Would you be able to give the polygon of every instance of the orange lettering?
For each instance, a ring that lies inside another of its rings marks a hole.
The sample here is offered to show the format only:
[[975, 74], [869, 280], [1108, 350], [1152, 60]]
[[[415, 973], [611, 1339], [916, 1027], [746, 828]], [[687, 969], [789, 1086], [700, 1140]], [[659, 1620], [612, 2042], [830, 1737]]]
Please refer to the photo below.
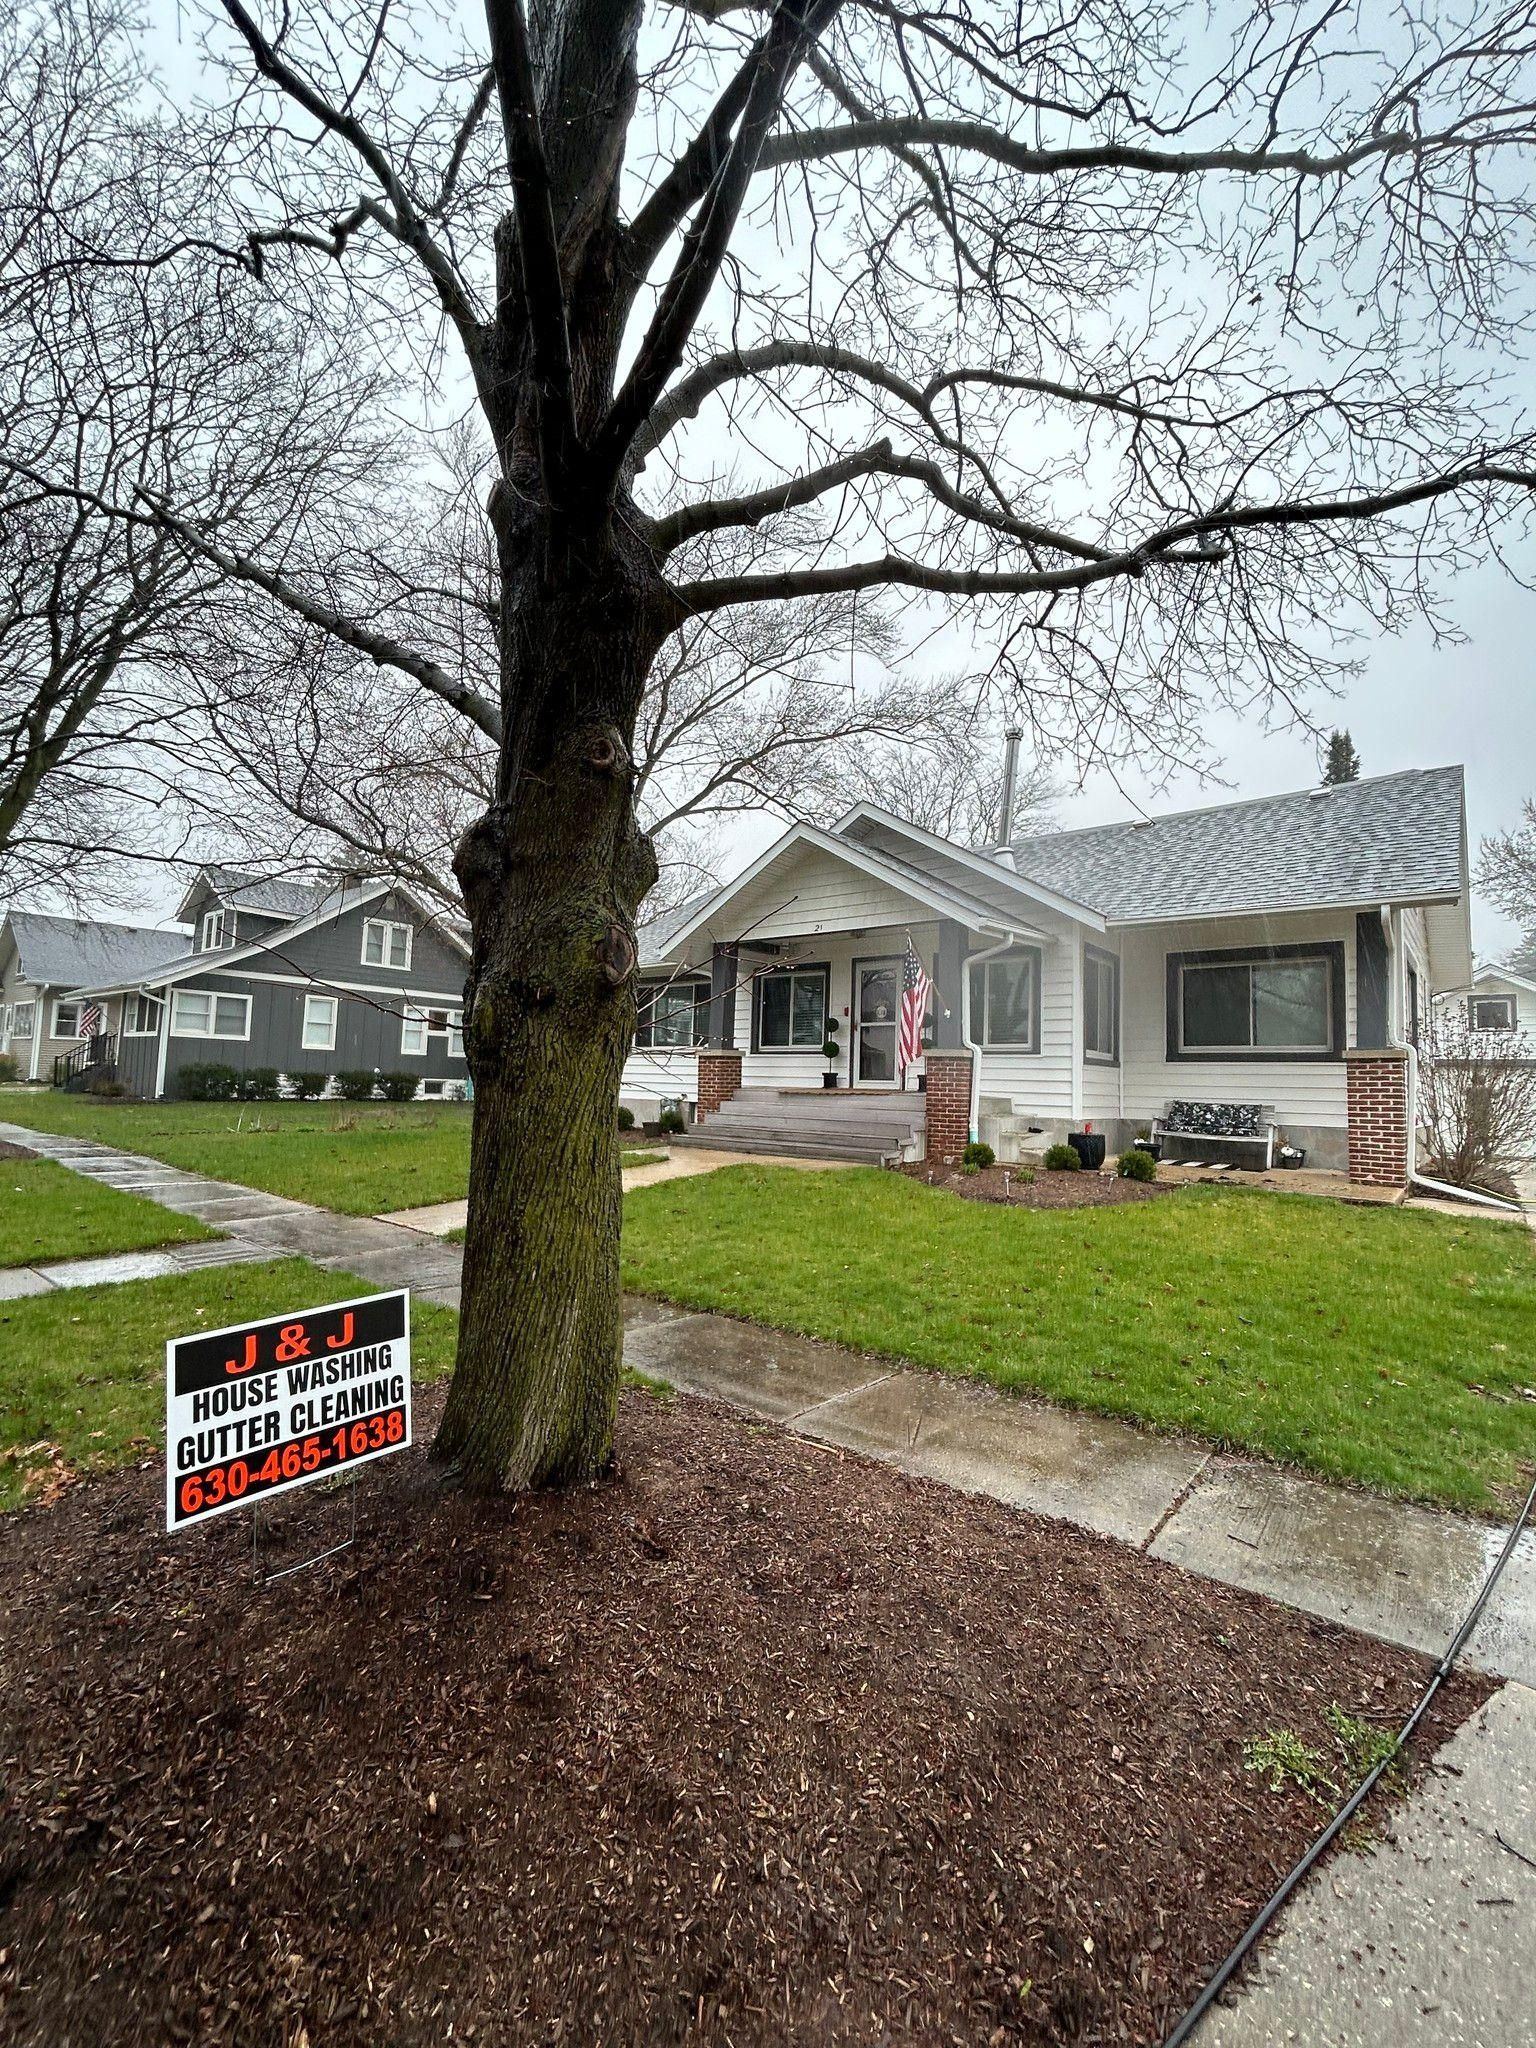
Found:
[[352, 1344], [354, 1337], [354, 1313], [349, 1310], [345, 1312], [342, 1331], [339, 1337], [334, 1335], [328, 1336], [326, 1340], [327, 1348], [332, 1349], [346, 1348]]
[[242, 1361], [227, 1360], [224, 1368], [227, 1374], [239, 1374], [252, 1370], [257, 1362], [257, 1340], [255, 1332], [251, 1332], [246, 1335], [244, 1357]]

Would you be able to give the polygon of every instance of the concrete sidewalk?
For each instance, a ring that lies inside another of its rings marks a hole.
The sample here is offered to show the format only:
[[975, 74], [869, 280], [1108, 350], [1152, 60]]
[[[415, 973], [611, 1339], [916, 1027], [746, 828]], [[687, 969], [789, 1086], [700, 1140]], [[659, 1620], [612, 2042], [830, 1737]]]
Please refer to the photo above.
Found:
[[[822, 1443], [1074, 1523], [1193, 1570], [1416, 1650], [1442, 1653], [1503, 1538], [1490, 1526], [1334, 1488], [1193, 1443], [900, 1367], [805, 1338], [648, 1301], [626, 1303], [625, 1360], [687, 1391], [723, 1400]], [[1301, 1890], [1231, 2004], [1207, 2016], [1199, 2048], [1398, 2048], [1532, 2048], [1536, 1992], [1529, 1928], [1536, 1923], [1536, 1691], [1536, 1533], [1528, 1532], [1469, 1645], [1468, 1661], [1511, 1680], [1443, 1751], [1383, 1842], [1362, 1858], [1339, 1856]], [[459, 1250], [396, 1222], [351, 1217], [186, 1173], [96, 1144], [0, 1125], [0, 1134], [87, 1175], [237, 1231], [239, 1240], [459, 1305]]]

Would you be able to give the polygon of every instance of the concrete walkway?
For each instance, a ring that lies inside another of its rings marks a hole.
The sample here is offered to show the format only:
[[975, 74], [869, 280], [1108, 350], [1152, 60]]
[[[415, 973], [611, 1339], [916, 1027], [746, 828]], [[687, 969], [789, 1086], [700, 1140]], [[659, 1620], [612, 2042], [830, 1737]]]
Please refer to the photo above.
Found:
[[[1203, 1574], [1420, 1651], [1443, 1652], [1502, 1538], [1480, 1523], [1377, 1500], [1117, 1423], [906, 1370], [816, 1341], [645, 1300], [626, 1303], [625, 1360], [677, 1386], [779, 1422], [835, 1452], [846, 1450], [1086, 1527]], [[1469, 1646], [1468, 1661], [1511, 1680], [1445, 1749], [1382, 1843], [1363, 1858], [1339, 1856], [1301, 1890], [1232, 2004], [1207, 2016], [1199, 2048], [1266, 2048], [1284, 2042], [1338, 2048], [1532, 2048], [1536, 1992], [1529, 1928], [1536, 1923], [1536, 1605], [1536, 1534], [1528, 1532]], [[459, 1251], [396, 1221], [345, 1217], [92, 1144], [0, 1124], [0, 1133], [88, 1176], [235, 1230], [254, 1255], [294, 1254], [457, 1307]]]
[[[786, 1166], [802, 1170], [838, 1170], [849, 1162], [792, 1155], [749, 1154], [731, 1151], [692, 1152], [679, 1149], [647, 1166], [624, 1169], [620, 1175], [624, 1193], [662, 1182], [712, 1172], [724, 1167], [741, 1164]], [[463, 1200], [380, 1214], [378, 1220], [437, 1236], [466, 1226], [468, 1202]]]
[[273, 1254], [265, 1247], [232, 1237], [193, 1244], [0, 1269], [0, 1303], [64, 1289], [113, 1284], [176, 1275], [269, 1259]]

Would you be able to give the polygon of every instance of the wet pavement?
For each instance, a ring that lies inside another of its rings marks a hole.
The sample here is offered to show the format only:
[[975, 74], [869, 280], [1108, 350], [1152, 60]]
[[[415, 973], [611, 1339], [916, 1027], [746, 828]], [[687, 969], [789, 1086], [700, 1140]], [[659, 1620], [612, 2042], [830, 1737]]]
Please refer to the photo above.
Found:
[[1273, 2048], [1294, 2042], [1308, 2048], [1530, 2048], [1536, 2034], [1536, 1842], [1536, 1691], [1508, 1684], [1444, 1746], [1383, 1840], [1363, 1855], [1341, 1854], [1308, 1881], [1277, 1922], [1233, 2006], [1213, 2010], [1194, 2037], [1199, 2048]]

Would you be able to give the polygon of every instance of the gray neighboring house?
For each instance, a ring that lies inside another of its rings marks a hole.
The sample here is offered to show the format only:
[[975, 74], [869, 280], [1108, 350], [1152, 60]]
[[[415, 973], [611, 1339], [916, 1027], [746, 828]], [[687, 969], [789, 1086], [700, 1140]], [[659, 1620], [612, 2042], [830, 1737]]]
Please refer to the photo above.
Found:
[[[88, 986], [135, 975], [188, 948], [187, 936], [170, 930], [12, 909], [0, 923], [0, 1052], [15, 1056], [23, 1079], [51, 1082], [56, 1060], [86, 1062], [89, 1043], [79, 1027], [89, 1006], [80, 993]], [[115, 1037], [121, 1025], [122, 997], [104, 999], [98, 1035]]]
[[417, 1076], [419, 1098], [458, 1097], [469, 1084], [461, 1031], [468, 939], [410, 891], [384, 881], [327, 884], [269, 880], [222, 867], [206, 867], [189, 887], [176, 913], [191, 937], [163, 931], [135, 960], [89, 976], [75, 993], [103, 1007], [104, 1029], [68, 1081], [73, 1087], [110, 1077], [146, 1100], [179, 1095], [179, 1077], [188, 1065], [216, 1063], [238, 1070], [275, 1069], [284, 1076], [364, 1070]]

